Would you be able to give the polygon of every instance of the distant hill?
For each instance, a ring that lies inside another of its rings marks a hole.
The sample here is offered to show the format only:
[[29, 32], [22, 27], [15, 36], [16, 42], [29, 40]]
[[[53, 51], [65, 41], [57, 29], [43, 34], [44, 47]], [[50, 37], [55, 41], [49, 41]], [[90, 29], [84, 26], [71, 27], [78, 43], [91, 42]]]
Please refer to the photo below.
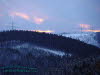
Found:
[[[90, 70], [92, 74], [92, 69], [95, 69], [100, 70], [100, 69], [96, 68], [98, 67], [94, 68], [93, 66], [96, 66], [97, 63], [99, 66], [100, 54], [100, 50], [98, 47], [88, 44], [85, 43], [78, 40], [73, 39], [68, 37], [66, 37], [59, 35], [53, 34], [41, 33], [30, 31], [25, 31], [19, 30], [21, 31], [14, 30], [12, 31], [6, 31], [0, 32], [0, 67], [7, 66], [12, 66], [14, 65], [23, 66], [37, 68], [38, 72], [20, 73], [14, 72], [16, 73], [9, 73], [11, 75], [81, 75], [86, 73], [90, 73], [89, 72]], [[3, 73], [2, 72], [1, 67], [0, 69], [0, 74], [3, 75], [8, 75], [8, 73]], [[93, 72], [99, 73], [98, 72], [94, 70]], [[89, 71], [86, 71], [86, 69], [89, 70]], [[88, 65], [87, 67], [85, 66]], [[83, 72], [80, 71], [82, 70]], [[80, 69], [81, 68], [83, 69]]]
[[96, 46], [100, 48], [100, 44], [99, 39], [100, 41], [99, 37], [100, 33], [98, 32], [99, 33], [95, 32], [78, 32], [76, 33], [61, 33], [62, 36], [68, 37], [82, 41], [88, 44], [90, 44]]
[[85, 43], [78, 40], [72, 39], [73, 38], [68, 38], [54, 34], [41, 33], [29, 31], [21, 31], [13, 30], [15, 31], [10, 31], [0, 32], [0, 40], [1, 44], [2, 42], [15, 40], [18, 41], [27, 42], [37, 45], [51, 49], [59, 50], [62, 51], [66, 52], [71, 53], [71, 52], [77, 55], [83, 56], [91, 54], [99, 50], [100, 49], [96, 47]]

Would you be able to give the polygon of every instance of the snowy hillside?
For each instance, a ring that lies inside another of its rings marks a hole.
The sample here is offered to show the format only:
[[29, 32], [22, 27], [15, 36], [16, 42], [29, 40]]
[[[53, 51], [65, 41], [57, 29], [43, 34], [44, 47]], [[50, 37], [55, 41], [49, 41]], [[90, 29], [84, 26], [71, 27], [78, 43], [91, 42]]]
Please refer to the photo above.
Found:
[[[4, 67], [8, 66], [8, 69], [11, 70], [16, 70], [20, 68], [9, 68], [9, 66], [23, 66], [28, 67], [35, 68], [39, 71], [37, 72], [23, 73], [23, 74], [21, 73], [17, 74], [16, 72], [11, 74], [11, 72], [9, 75], [52, 75], [50, 74], [55, 75], [79, 75], [74, 73], [76, 73], [76, 69], [79, 73], [80, 65], [82, 65], [83, 70], [82, 74], [80, 70], [80, 75], [81, 75], [85, 72], [83, 73], [87, 69], [90, 71], [95, 68], [93, 67], [88, 67], [92, 65], [95, 66], [94, 62], [96, 61], [94, 60], [100, 60], [96, 58], [100, 58], [99, 56], [100, 54], [100, 50], [99, 48], [92, 45], [87, 44], [78, 40], [70, 38], [67, 38], [63, 36], [61, 36], [54, 34], [41, 33], [29, 31], [21, 31], [13, 30], [15, 31], [10, 31], [0, 32], [0, 66]], [[77, 34], [77, 36], [78, 37], [85, 37], [87, 36], [90, 41], [88, 35], [92, 36], [89, 34], [84, 34], [84, 36], [82, 35]], [[6, 70], [1, 70], [0, 68], [0, 75], [8, 75], [8, 73], [7, 74], [3, 74], [3, 72]], [[91, 63], [90, 65], [85, 68], [83, 68], [85, 64], [86, 64], [87, 66], [89, 63]], [[71, 37], [71, 33], [70, 35], [69, 33], [67, 37]], [[72, 34], [75, 38], [76, 36], [76, 35]], [[79, 69], [75, 67], [78, 65]], [[84, 61], [85, 63], [84, 65]], [[30, 69], [29, 71], [31, 71]], [[84, 75], [86, 75], [85, 73]]]
[[[95, 54], [93, 53], [97, 51], [100, 49], [96, 47], [82, 42], [81, 41], [70, 38], [67, 38], [59, 35], [53, 34], [40, 33], [31, 31], [25, 31], [19, 30], [21, 31], [13, 30], [15, 31], [10, 31], [0, 32], [0, 42], [1, 48], [8, 48], [12, 49], [14, 48], [19, 50], [20, 53], [21, 51], [22, 55], [25, 51], [26, 54], [27, 52], [28, 51], [32, 49], [35, 51], [37, 51], [37, 53], [43, 51], [41, 52], [46, 53], [52, 55], [56, 55], [63, 56], [64, 52], [67, 53], [71, 53], [66, 55], [69, 56], [80, 56], [84, 57], [89, 55], [90, 53], [90, 55]], [[94, 34], [69, 34], [66, 36], [70, 37], [74, 36], [73, 37], [78, 39], [80, 36], [80, 40], [81, 39], [84, 41], [91, 43], [95, 44], [93, 45], [98, 45], [96, 41], [92, 38], [96, 35]], [[21, 50], [20, 50], [20, 46], [24, 48], [21, 48]], [[87, 37], [87, 39], [83, 39], [85, 38]], [[91, 41], [92, 39], [92, 42]]]
[[77, 39], [84, 42], [88, 44], [91, 44], [95, 46], [100, 47], [100, 45], [97, 40], [96, 37], [96, 33], [92, 32], [86, 33], [88, 32], [84, 32], [82, 33], [66, 33], [62, 34], [64, 33], [60, 34], [67, 37], [70, 37], [74, 39]]
[[[27, 43], [23, 43], [19, 41], [13, 41], [9, 42], [11, 41], [5, 41], [7, 42], [3, 42], [2, 45], [0, 43], [0, 48], [8, 48], [13, 50], [17, 50], [19, 52], [24, 55], [26, 55], [31, 52], [33, 56], [37, 56], [35, 57], [40, 56], [47, 56], [51, 55], [55, 56], [59, 56], [63, 57], [64, 56], [71, 57], [72, 54], [63, 52], [64, 51], [55, 50], [54, 48], [54, 50], [46, 48], [40, 46], [34, 45], [36, 44]], [[7, 45], [6, 46], [6, 44], [7, 44]]]

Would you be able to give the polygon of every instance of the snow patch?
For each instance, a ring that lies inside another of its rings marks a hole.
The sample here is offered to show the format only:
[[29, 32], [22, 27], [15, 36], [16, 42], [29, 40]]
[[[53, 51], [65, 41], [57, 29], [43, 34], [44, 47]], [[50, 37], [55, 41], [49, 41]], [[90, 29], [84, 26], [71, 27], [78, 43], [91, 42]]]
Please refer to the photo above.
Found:
[[[66, 53], [62, 51], [54, 50], [46, 48], [45, 48], [38, 46], [26, 43], [20, 45], [14, 46], [11, 48], [16, 49], [20, 51], [20, 52], [25, 54], [30, 52], [34, 50], [38, 50], [39, 51], [40, 50], [46, 52], [48, 54], [49, 53], [55, 55], [62, 56], [60, 57], [67, 55], [65, 56], [71, 57], [73, 55], [70, 53]], [[28, 49], [28, 50], [27, 51], [27, 49]]]
[[96, 37], [96, 33], [95, 32], [91, 33], [93, 32], [89, 33], [84, 32], [82, 33], [70, 33], [62, 34], [62, 36], [64, 36], [68, 37], [82, 41], [88, 44], [89, 44], [99, 47], [99, 44], [95, 37]]

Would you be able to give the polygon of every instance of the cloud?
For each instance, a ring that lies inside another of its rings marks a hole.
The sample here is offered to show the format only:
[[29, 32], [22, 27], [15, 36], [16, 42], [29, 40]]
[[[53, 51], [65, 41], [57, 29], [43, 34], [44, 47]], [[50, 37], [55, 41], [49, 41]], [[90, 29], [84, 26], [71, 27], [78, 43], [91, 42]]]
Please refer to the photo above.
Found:
[[88, 24], [80, 24], [81, 29], [82, 28], [89, 29], [90, 27], [90, 25]]
[[100, 30], [81, 30], [84, 32], [100, 32]]
[[17, 16], [18, 16], [27, 20], [31, 19], [29, 18], [31, 17], [27, 15], [27, 14], [19, 12], [15, 12], [11, 13], [11, 16], [14, 16], [12, 17]]
[[45, 20], [44, 18], [36, 17], [33, 18], [34, 22], [34, 23], [38, 24], [42, 24]]
[[49, 18], [46, 16], [38, 17], [37, 15], [33, 14], [29, 15], [31, 14], [27, 14], [22, 12], [13, 12], [9, 14], [11, 15], [11, 16], [15, 18], [16, 18], [16, 16], [20, 17], [24, 19], [32, 22], [36, 24], [41, 24], [47, 19]]

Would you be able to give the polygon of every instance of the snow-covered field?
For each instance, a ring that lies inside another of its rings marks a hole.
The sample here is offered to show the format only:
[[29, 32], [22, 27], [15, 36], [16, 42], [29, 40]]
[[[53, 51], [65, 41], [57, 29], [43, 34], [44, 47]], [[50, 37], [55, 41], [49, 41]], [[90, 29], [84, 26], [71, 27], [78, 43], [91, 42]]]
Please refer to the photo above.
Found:
[[60, 34], [63, 36], [70, 37], [74, 39], [77, 39], [86, 43], [89, 44], [99, 47], [100, 47], [100, 45], [97, 40], [96, 37], [96, 33], [94, 32], [83, 32], [79, 33], [68, 33]]

